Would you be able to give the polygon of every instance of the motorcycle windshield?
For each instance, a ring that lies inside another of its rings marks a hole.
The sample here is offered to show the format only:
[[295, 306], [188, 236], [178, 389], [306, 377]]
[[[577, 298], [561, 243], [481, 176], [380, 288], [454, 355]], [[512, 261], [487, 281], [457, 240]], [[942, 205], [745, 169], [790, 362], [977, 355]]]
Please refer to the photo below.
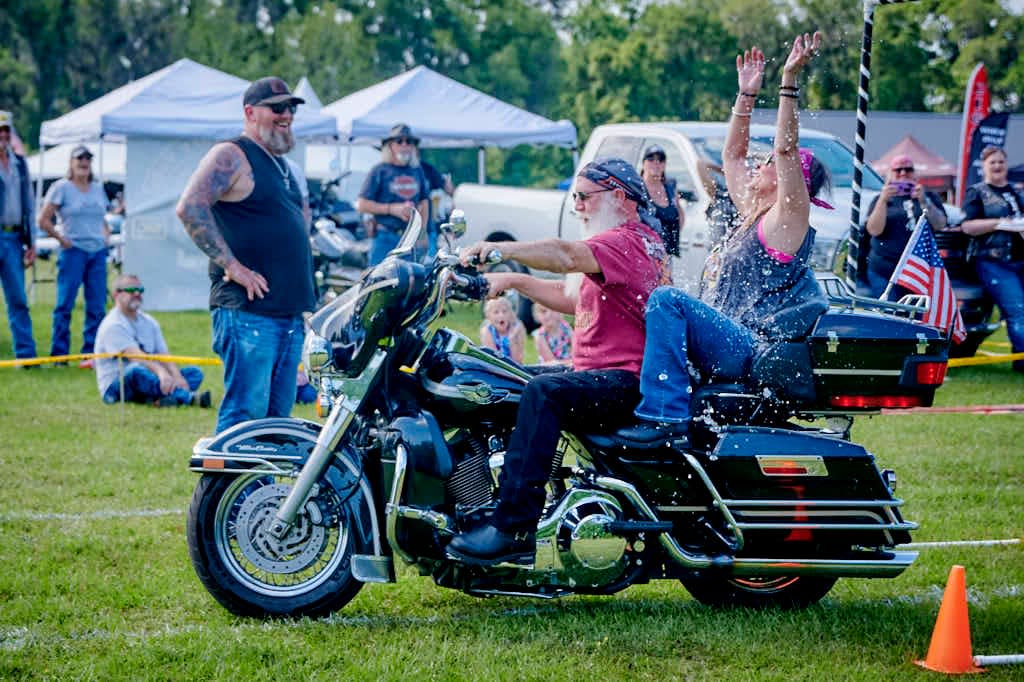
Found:
[[387, 256], [407, 257], [411, 257], [416, 243], [419, 241], [422, 229], [422, 220], [417, 210], [413, 210], [404, 232], [399, 242], [393, 250]]
[[349, 325], [360, 301], [364, 297], [362, 284], [360, 283], [348, 289], [330, 303], [312, 315], [308, 320], [308, 327], [319, 336], [329, 340], [337, 337], [340, 330]]

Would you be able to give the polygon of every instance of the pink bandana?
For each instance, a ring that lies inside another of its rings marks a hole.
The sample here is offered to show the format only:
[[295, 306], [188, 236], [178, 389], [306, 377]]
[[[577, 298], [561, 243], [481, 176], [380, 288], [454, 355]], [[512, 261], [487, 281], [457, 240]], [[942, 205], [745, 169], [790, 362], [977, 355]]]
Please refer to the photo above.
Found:
[[[811, 183], [810, 174], [811, 164], [814, 157], [812, 152], [806, 148], [799, 148], [799, 156], [803, 175], [808, 192], [810, 193]], [[810, 202], [815, 205], [822, 207], [829, 210], [834, 210], [833, 206], [822, 199], [815, 197], [810, 197]]]

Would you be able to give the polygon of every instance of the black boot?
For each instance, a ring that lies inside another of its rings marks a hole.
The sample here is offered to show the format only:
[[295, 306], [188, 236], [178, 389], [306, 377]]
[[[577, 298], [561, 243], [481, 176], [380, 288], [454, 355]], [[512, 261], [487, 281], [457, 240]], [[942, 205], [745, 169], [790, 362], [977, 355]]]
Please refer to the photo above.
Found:
[[482, 566], [490, 566], [500, 563], [511, 563], [523, 566], [530, 566], [534, 565], [535, 549], [535, 534], [531, 532], [505, 533], [489, 523], [470, 531], [456, 536], [447, 547], [447, 556], [463, 563]]

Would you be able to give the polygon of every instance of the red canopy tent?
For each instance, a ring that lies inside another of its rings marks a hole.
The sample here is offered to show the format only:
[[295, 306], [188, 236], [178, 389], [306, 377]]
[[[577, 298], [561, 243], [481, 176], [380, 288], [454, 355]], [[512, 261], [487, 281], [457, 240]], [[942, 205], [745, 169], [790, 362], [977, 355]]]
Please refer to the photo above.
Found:
[[915, 173], [918, 179], [927, 189], [938, 192], [944, 192], [952, 190], [956, 171], [954, 165], [930, 151], [911, 135], [907, 135], [885, 153], [882, 157], [871, 164], [878, 173], [885, 176], [888, 171], [891, 159], [903, 155], [909, 156], [914, 162]]

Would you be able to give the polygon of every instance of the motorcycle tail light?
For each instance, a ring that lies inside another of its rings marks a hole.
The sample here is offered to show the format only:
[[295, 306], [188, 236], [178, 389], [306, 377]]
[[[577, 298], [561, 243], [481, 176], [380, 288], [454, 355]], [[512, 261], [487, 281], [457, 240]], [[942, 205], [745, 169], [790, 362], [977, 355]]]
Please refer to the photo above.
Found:
[[846, 395], [832, 397], [831, 401], [832, 407], [847, 408], [908, 408], [921, 406], [921, 398], [914, 396], [866, 396]]
[[937, 386], [943, 383], [947, 368], [947, 362], [923, 362], [916, 365], [916, 380], [919, 385], [932, 385]]

